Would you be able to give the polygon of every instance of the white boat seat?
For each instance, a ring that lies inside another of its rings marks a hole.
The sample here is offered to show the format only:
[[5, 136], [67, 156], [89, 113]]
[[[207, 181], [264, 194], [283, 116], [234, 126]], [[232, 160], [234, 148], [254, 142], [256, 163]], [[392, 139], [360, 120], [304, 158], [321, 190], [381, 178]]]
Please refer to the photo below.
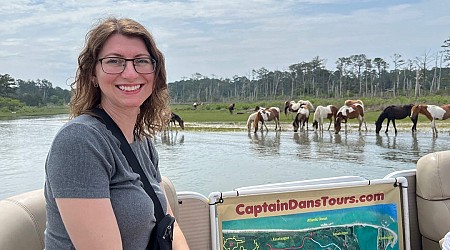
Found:
[[450, 231], [450, 151], [442, 151], [429, 154], [424, 156], [417, 161], [416, 178], [416, 192], [419, 229], [422, 236], [422, 249], [432, 250], [436, 250], [440, 249], [439, 241], [444, 237], [446, 233]]
[[[46, 226], [46, 220], [45, 199], [43, 189], [36, 190], [0, 200], [0, 250], [40, 250], [44, 249], [44, 233]], [[171, 181], [167, 178], [163, 177], [163, 185], [170, 205], [175, 216], [178, 217], [178, 198], [174, 187]]]

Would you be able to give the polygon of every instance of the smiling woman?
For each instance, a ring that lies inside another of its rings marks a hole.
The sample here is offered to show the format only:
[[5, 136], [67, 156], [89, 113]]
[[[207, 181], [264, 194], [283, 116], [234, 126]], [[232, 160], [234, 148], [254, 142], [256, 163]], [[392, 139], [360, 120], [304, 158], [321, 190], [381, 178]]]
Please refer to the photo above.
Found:
[[[150, 138], [165, 128], [170, 114], [168, 105], [169, 99], [163, 55], [156, 45], [151, 34], [139, 23], [130, 19], [108, 18], [97, 25], [86, 35], [86, 44], [79, 57], [77, 75], [72, 85], [73, 95], [70, 112], [72, 120], [66, 123], [55, 136], [46, 161], [45, 192], [47, 207], [47, 226], [45, 236], [45, 249], [73, 248], [82, 249], [144, 249], [158, 242], [161, 222], [168, 217], [170, 224], [164, 228], [173, 228], [173, 249], [188, 249], [187, 243], [177, 223], [173, 221], [172, 212], [161, 185], [162, 180], [159, 168], [158, 154]], [[172, 237], [165, 237], [170, 240], [167, 244], [172, 245]]]

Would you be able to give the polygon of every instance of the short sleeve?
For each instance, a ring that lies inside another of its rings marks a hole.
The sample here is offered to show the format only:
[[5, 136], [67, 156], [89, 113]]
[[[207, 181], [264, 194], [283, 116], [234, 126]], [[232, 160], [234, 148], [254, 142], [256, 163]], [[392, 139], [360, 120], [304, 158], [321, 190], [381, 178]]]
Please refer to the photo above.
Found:
[[106, 139], [98, 130], [91, 126], [79, 123], [72, 123], [63, 127], [56, 136], [53, 142], [46, 161], [46, 170], [47, 180], [53, 194], [54, 198], [110, 198], [109, 184], [111, 179], [114, 163], [114, 158], [109, 144]]

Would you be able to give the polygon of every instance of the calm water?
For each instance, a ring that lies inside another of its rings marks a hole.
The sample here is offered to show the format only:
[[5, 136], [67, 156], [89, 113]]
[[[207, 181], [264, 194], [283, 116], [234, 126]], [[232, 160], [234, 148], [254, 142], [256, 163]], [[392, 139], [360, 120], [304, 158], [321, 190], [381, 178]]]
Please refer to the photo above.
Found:
[[[338, 135], [328, 132], [321, 134], [310, 131], [306, 133], [294, 133], [290, 131], [261, 133], [233, 132], [201, 132], [169, 131], [154, 139], [160, 155], [160, 166], [162, 174], [168, 176], [174, 183], [177, 191], [195, 191], [207, 196], [212, 191], [226, 191], [243, 186], [327, 177], [356, 175], [371, 179], [380, 178], [393, 171], [415, 168], [415, 164], [420, 157], [428, 153], [450, 149], [450, 137], [448, 133], [442, 133], [435, 139], [428, 129], [413, 135], [409, 132], [399, 132], [398, 136], [381, 134], [377, 137], [373, 131], [360, 133], [356, 132], [342, 133]], [[11, 120], [0, 120], [0, 136], [1, 140], [0, 155], [0, 199], [13, 195], [43, 187], [45, 158], [54, 135], [67, 120], [65, 115], [39, 118]]]

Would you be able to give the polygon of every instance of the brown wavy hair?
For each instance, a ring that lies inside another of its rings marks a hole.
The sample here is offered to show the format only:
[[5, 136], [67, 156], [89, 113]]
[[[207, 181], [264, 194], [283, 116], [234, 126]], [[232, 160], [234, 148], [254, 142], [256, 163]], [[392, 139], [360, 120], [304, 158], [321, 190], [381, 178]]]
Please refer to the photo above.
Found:
[[107, 39], [113, 34], [119, 34], [131, 37], [137, 37], [143, 40], [152, 58], [156, 59], [156, 65], [154, 81], [154, 88], [152, 94], [141, 104], [135, 127], [135, 131], [138, 136], [151, 136], [163, 130], [167, 127], [171, 112], [169, 108], [169, 96], [166, 75], [164, 55], [157, 47], [153, 38], [149, 31], [141, 24], [131, 19], [118, 19], [114, 17], [109, 17], [96, 25], [88, 32], [85, 38], [85, 45], [78, 58], [78, 66], [75, 79], [71, 85], [72, 93], [70, 117], [73, 118], [82, 114], [92, 114], [91, 110], [100, 104], [101, 96], [100, 88], [94, 86], [95, 67], [98, 62], [98, 58], [99, 52]]

